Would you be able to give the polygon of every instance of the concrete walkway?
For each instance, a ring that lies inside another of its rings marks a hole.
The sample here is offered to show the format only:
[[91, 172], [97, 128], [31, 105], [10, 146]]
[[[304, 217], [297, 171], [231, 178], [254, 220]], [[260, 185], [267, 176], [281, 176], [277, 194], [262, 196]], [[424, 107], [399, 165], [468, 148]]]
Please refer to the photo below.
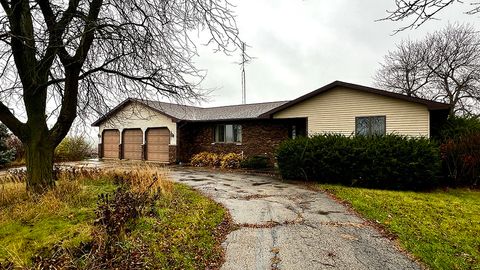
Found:
[[297, 185], [285, 183], [269, 177], [232, 173], [212, 172], [181, 168], [171, 170], [171, 175], [174, 180], [191, 186], [228, 208], [234, 221], [241, 228], [228, 235], [227, 239], [223, 244], [226, 250], [226, 262], [221, 269], [286, 269], [290, 270], [299, 269], [303, 270], [318, 269], [421, 269], [418, 265], [397, 249], [393, 243], [352, 213], [348, 212], [344, 206], [336, 202], [323, 193], [311, 191]]

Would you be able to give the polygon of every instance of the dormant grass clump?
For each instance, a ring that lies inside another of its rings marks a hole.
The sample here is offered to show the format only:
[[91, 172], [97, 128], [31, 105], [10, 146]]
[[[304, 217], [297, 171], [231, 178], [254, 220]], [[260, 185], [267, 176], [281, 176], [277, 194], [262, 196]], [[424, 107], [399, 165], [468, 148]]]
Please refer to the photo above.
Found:
[[129, 169], [122, 169], [118, 168], [114, 169], [110, 169], [107, 173], [117, 184], [124, 184], [128, 185], [130, 190], [137, 193], [155, 192], [159, 192], [163, 195], [167, 195], [171, 194], [173, 188], [173, 184], [168, 178], [168, 171], [164, 168], [155, 167], [150, 165], [137, 165]]
[[129, 168], [102, 169], [94, 168], [56, 167], [54, 171], [56, 182], [55, 188], [46, 192], [42, 196], [27, 192], [25, 183], [26, 175], [25, 170], [15, 170], [0, 179], [0, 217], [0, 222], [6, 218], [17, 218], [23, 220], [29, 220], [38, 217], [55, 213], [66, 207], [81, 207], [85, 200], [90, 195], [86, 183], [105, 182], [109, 182], [115, 185], [127, 185], [129, 190], [136, 193], [153, 193], [158, 192], [165, 196], [171, 194], [173, 188], [173, 184], [168, 178], [166, 169], [147, 165], [137, 166]]

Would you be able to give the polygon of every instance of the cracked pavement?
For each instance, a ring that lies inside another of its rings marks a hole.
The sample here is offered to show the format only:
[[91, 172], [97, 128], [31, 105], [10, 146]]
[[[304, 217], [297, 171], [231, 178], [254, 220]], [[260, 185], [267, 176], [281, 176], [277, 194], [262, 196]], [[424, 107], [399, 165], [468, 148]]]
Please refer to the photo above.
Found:
[[193, 168], [174, 168], [170, 173], [173, 180], [189, 185], [222, 204], [230, 211], [234, 223], [240, 228], [230, 233], [223, 244], [226, 251], [226, 260], [221, 269], [299, 269], [303, 270], [314, 269], [422, 269], [419, 265], [413, 261], [397, 248], [393, 242], [385, 237], [359, 217], [348, 211], [346, 207], [333, 200], [323, 193], [309, 190], [299, 185], [286, 183], [272, 177], [234, 173], [201, 170]]

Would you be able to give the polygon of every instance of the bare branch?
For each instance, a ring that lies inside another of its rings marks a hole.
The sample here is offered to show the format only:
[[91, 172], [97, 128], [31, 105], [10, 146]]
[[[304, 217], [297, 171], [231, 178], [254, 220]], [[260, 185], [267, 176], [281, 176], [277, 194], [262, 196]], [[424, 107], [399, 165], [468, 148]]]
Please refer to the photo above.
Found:
[[25, 129], [25, 124], [19, 121], [13, 114], [7, 106], [5, 106], [0, 100], [0, 121], [8, 127], [17, 137], [22, 138], [25, 136], [24, 127]]
[[385, 60], [375, 77], [376, 84], [388, 90], [414, 96], [447, 102], [452, 105], [452, 112], [467, 112], [471, 114], [479, 114], [478, 106], [480, 103], [480, 35], [469, 25], [461, 25], [455, 24], [428, 35], [424, 39], [417, 41], [405, 41], [399, 44], [396, 49], [385, 56]]
[[[395, 8], [392, 10], [387, 10], [388, 16], [377, 21], [391, 20], [396, 22], [411, 19], [409, 23], [395, 30], [393, 34], [409, 29], [413, 29], [419, 27], [428, 21], [434, 19], [437, 14], [446, 8], [456, 3], [459, 4], [464, 4], [464, 1], [458, 0], [415, 0], [411, 1], [407, 0], [395, 0]], [[480, 2], [472, 2], [468, 4], [474, 7], [465, 12], [467, 14], [477, 14], [480, 10]]]

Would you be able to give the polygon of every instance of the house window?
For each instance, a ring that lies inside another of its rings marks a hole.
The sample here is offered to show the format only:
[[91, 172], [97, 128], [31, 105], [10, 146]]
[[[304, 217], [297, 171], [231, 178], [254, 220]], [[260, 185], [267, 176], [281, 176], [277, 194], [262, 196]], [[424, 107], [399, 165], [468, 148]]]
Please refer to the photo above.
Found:
[[232, 143], [238, 143], [242, 142], [242, 126], [240, 125], [216, 125], [215, 127], [214, 134], [215, 134], [214, 138], [215, 142]]
[[294, 124], [291, 128], [291, 138], [294, 139], [297, 137], [297, 130], [295, 125]]
[[356, 135], [367, 136], [381, 135], [385, 135], [386, 133], [386, 117], [384, 116], [371, 116], [369, 117], [356, 117]]

